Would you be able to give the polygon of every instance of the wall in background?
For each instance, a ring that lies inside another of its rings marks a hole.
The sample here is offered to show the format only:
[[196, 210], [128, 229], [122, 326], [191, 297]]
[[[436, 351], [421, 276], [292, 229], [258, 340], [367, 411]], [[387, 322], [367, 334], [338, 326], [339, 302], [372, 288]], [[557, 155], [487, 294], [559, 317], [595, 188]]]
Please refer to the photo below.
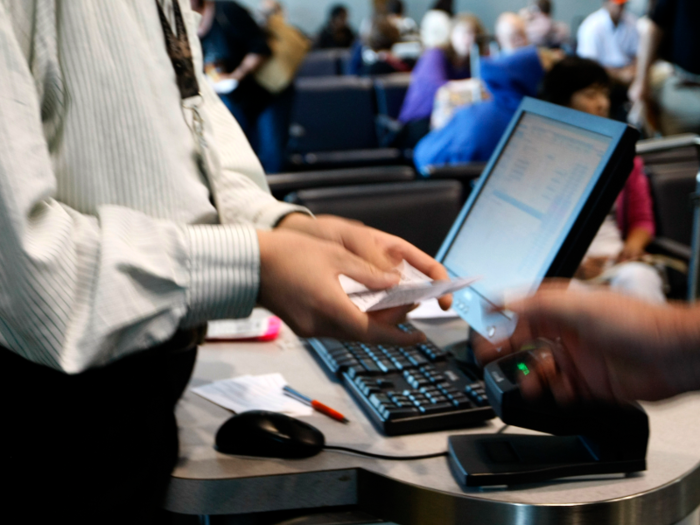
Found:
[[[349, 8], [352, 26], [357, 29], [363, 19], [371, 14], [371, 0], [280, 0], [287, 10], [289, 21], [309, 34], [315, 34], [325, 21], [329, 8], [333, 5], [341, 3]], [[479, 16], [491, 33], [495, 22], [499, 14], [505, 11], [516, 11], [529, 4], [529, 0], [455, 0], [456, 11], [471, 11]], [[569, 24], [575, 29], [583, 18], [601, 6], [601, 0], [553, 0], [555, 18]], [[433, 4], [435, 0], [404, 0], [409, 16], [419, 21], [427, 9]], [[647, 0], [630, 0], [629, 9], [636, 14], [643, 14]], [[237, 0], [242, 4], [253, 8], [258, 4], [258, 0]]]

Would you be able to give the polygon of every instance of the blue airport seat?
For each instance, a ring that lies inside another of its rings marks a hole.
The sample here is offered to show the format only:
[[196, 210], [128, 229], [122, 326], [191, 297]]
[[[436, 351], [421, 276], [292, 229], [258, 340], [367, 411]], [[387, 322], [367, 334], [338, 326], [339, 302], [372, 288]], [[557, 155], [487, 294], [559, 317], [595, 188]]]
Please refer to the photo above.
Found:
[[423, 180], [381, 184], [370, 184], [301, 190], [288, 195], [284, 200], [305, 206], [315, 214], [331, 213], [345, 218], [358, 220], [367, 225], [403, 238], [431, 255], [436, 254], [462, 207], [462, 185], [456, 180]]
[[344, 50], [329, 49], [331, 50], [324, 50], [312, 51], [306, 56], [297, 73], [297, 78], [333, 76], [341, 74], [341, 58]]
[[398, 119], [411, 79], [411, 73], [396, 73], [392, 74], [373, 77], [376, 95], [378, 114], [387, 116], [393, 119]]
[[303, 78], [296, 81], [296, 93], [290, 129], [290, 153], [300, 153], [355, 150], [376, 148], [378, 144], [376, 135], [374, 119], [374, 96], [372, 79], [344, 76], [337, 77]]

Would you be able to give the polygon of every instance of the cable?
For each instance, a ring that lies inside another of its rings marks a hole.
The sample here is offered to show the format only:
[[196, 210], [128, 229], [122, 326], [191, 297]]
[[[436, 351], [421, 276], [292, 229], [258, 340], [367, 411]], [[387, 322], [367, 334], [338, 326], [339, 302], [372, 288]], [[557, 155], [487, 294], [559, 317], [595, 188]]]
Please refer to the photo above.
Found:
[[391, 460], [416, 460], [434, 458], [443, 456], [447, 456], [448, 452], [446, 451], [438, 453], [414, 456], [389, 456], [367, 452], [339, 446], [324, 446], [325, 450], [334, 450], [346, 452], [380, 459]]

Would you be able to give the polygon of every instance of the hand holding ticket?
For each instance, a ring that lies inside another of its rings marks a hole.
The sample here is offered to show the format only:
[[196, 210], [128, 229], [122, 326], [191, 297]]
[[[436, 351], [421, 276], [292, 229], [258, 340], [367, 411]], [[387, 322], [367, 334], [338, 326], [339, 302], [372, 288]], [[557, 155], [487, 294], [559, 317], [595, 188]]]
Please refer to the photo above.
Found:
[[350, 298], [362, 312], [370, 312], [410, 304], [415, 304], [425, 300], [441, 297], [473, 284], [479, 278], [462, 278], [451, 280], [433, 280], [403, 260], [397, 269], [400, 273], [401, 279], [398, 285], [385, 290], [372, 290], [344, 275], [339, 276], [341, 285]]

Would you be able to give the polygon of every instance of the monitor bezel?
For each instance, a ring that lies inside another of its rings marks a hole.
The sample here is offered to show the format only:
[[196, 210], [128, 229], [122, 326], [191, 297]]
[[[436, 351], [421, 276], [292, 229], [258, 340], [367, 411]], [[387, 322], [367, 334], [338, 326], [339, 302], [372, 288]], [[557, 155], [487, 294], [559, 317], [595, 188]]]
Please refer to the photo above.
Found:
[[[543, 279], [556, 277], [569, 278], [573, 276], [594, 237], [623, 187], [633, 167], [635, 147], [639, 134], [637, 130], [625, 124], [531, 98], [526, 97], [521, 104], [513, 117], [470, 195], [444, 241], [436, 257], [439, 262], [444, 263], [463, 225], [481, 194], [516, 127], [526, 112], [611, 138], [608, 149], [599, 164], [593, 177], [597, 179], [594, 187], [567, 235], [558, 252], [545, 272]], [[477, 294], [490, 303], [494, 303], [494, 298], [486, 297], [480, 292], [474, 290]], [[458, 275], [446, 266], [451, 278]]]

